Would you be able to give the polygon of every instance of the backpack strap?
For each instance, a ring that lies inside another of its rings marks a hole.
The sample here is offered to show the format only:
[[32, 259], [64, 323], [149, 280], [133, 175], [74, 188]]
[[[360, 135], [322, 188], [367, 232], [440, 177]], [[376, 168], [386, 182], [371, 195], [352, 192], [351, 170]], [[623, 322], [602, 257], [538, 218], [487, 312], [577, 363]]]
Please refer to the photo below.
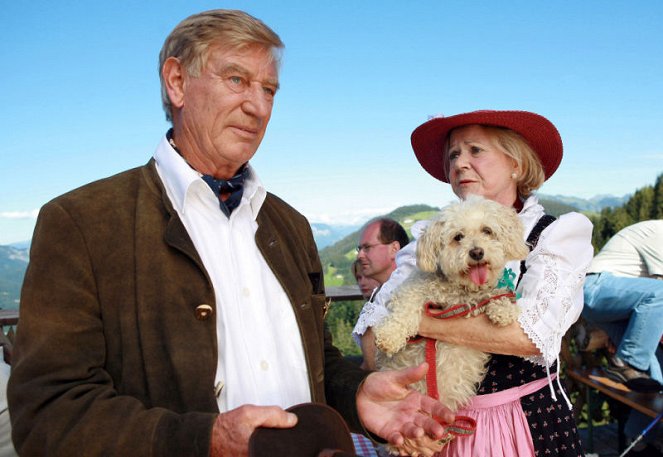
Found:
[[[548, 226], [557, 219], [553, 215], [544, 214], [537, 222], [529, 234], [527, 238], [526, 242], [529, 246], [530, 252], [535, 248], [538, 243], [539, 238], [544, 229], [548, 227]], [[520, 265], [520, 275], [517, 286], [527, 270], [525, 264], [525, 260], [523, 259]]]

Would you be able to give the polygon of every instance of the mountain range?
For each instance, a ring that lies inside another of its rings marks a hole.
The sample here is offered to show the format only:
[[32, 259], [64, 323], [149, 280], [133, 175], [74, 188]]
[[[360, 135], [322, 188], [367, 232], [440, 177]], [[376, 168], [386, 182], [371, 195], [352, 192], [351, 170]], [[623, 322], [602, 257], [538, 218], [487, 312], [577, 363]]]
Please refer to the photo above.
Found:
[[[354, 259], [354, 249], [357, 243], [361, 225], [338, 225], [319, 223], [310, 224], [319, 250], [322, 263], [325, 267], [325, 285], [338, 285], [351, 282], [349, 266]], [[18, 309], [21, 285], [28, 263], [29, 241], [7, 245], [0, 245], [0, 309]], [[598, 196], [588, 200], [574, 197], [544, 195], [540, 194], [539, 199], [549, 213], [556, 216], [570, 211], [599, 212], [604, 208], [621, 206], [630, 196], [618, 197], [606, 195]], [[431, 217], [438, 209], [427, 205], [408, 205], [396, 209], [385, 215], [401, 222], [407, 231], [415, 221]]]
[[319, 250], [335, 243], [350, 233], [357, 231], [362, 225], [333, 225], [322, 223], [310, 223], [311, 227], [316, 244]]
[[[539, 199], [543, 201], [552, 201], [562, 203], [570, 206], [576, 208], [576, 211], [587, 212], [593, 212], [597, 213], [606, 208], [613, 208], [621, 206], [628, 201], [631, 195], [626, 195], [621, 197], [617, 197], [610, 195], [598, 195], [588, 199], [558, 195], [554, 195], [538, 194]], [[544, 203], [544, 207], [548, 208]]]

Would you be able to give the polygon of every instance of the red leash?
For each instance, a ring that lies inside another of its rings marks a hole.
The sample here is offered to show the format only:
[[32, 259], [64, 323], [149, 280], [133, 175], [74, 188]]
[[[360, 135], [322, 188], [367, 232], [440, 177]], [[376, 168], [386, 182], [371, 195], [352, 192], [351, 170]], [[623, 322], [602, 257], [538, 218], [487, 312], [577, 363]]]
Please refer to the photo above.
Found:
[[429, 301], [424, 304], [426, 314], [431, 317], [441, 319], [446, 319], [464, 316], [479, 308], [489, 303], [490, 301], [505, 297], [515, 299], [516, 295], [512, 292], [510, 292], [490, 297], [474, 305], [466, 304], [467, 303], [456, 304], [445, 310], [434, 311], [432, 307], [437, 305], [436, 303]]
[[[438, 319], [449, 319], [464, 316], [496, 299], [507, 297], [515, 300], [516, 296], [514, 292], [510, 292], [490, 297], [474, 305], [464, 303], [455, 305], [445, 310], [438, 310], [432, 306], [438, 306], [433, 302], [427, 302], [424, 304], [426, 315]], [[429, 366], [426, 377], [426, 382], [428, 395], [439, 401], [439, 396], [436, 372], [436, 340], [431, 338], [424, 338], [426, 346], [425, 349], [425, 360]], [[451, 426], [447, 426], [448, 433], [455, 436], [467, 436], [473, 434], [476, 429], [476, 423], [474, 419], [466, 416], [456, 416], [456, 420]], [[419, 338], [410, 342], [419, 341]]]

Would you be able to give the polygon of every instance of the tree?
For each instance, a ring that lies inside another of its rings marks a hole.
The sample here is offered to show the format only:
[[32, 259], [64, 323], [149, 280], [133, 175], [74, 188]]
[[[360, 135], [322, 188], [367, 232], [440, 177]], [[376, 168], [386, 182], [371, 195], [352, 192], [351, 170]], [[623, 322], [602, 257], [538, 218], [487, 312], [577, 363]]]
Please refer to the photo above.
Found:
[[601, 211], [600, 215], [596, 217], [590, 217], [594, 225], [594, 230], [592, 238], [592, 242], [596, 252], [600, 250], [606, 242], [620, 230], [625, 227], [641, 221], [653, 219], [663, 219], [663, 174], [658, 176], [654, 186], [646, 186], [638, 190], [622, 207], [614, 208], [607, 208]]

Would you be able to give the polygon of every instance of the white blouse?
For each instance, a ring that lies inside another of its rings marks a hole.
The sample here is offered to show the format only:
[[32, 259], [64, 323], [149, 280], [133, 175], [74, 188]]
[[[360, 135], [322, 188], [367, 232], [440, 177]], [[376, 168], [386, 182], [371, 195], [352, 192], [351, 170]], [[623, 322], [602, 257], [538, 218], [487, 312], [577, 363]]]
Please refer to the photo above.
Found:
[[[573, 212], [562, 215], [542, 232], [537, 245], [526, 258], [526, 272], [516, 289], [520, 297], [517, 302], [522, 309], [519, 322], [523, 330], [541, 352], [541, 356], [527, 356], [527, 360], [549, 368], [558, 358], [561, 348], [562, 337], [580, 315], [583, 305], [583, 287], [585, 274], [593, 257], [593, 248], [591, 242], [592, 224], [584, 215]], [[366, 329], [379, 323], [387, 313], [386, 304], [395, 288], [402, 283], [416, 267], [416, 241], [430, 221], [421, 221], [412, 226], [412, 234], [415, 240], [399, 251], [396, 257], [397, 268], [371, 302], [364, 305], [353, 332], [353, 337], [358, 344]], [[529, 234], [545, 211], [535, 196], [531, 196], [525, 201], [519, 217], [525, 228], [525, 233]], [[520, 261], [514, 261], [505, 265], [516, 274], [515, 285], [520, 275]]]

